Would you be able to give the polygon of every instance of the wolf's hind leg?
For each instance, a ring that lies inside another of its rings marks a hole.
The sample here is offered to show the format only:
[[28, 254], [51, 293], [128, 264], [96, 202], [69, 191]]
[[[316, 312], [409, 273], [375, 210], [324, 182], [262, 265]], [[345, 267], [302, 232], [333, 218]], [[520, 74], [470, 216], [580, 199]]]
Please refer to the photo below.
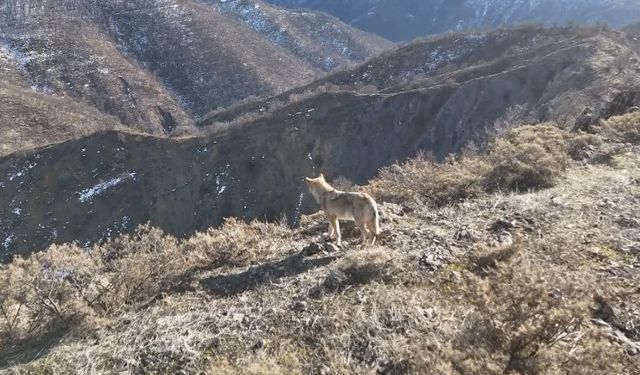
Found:
[[376, 228], [374, 220], [370, 222], [367, 222], [365, 225], [368, 229], [369, 234], [371, 239], [370, 244], [372, 246], [374, 245], [377, 238]]
[[365, 222], [356, 221], [356, 225], [360, 231], [361, 232], [362, 240], [362, 246], [366, 246], [368, 242], [368, 238], [371, 234], [367, 228]]

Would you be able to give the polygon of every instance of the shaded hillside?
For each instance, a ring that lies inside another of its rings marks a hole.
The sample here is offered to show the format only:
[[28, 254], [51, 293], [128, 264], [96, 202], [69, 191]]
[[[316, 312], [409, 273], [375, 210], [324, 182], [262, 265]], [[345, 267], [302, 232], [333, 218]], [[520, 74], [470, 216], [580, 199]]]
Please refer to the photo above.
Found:
[[[425, 114], [422, 107], [396, 114], [395, 121], [411, 121], [414, 113], [429, 117], [435, 126], [466, 133], [489, 126], [502, 117], [524, 120], [557, 120], [569, 125], [586, 106], [593, 106], [595, 110], [603, 109], [617, 92], [635, 88], [638, 81], [638, 59], [636, 42], [624, 33], [597, 28], [568, 27], [552, 28], [527, 26], [480, 33], [464, 33], [443, 35], [419, 40], [383, 54], [357, 67], [336, 73], [307, 85], [277, 96], [246, 102], [211, 114], [197, 125], [204, 127], [216, 128], [243, 121], [270, 121], [270, 117], [304, 118], [310, 121], [329, 121], [323, 115], [331, 116], [330, 112], [315, 114], [317, 98], [329, 93], [359, 93], [362, 98], [378, 95], [386, 97], [414, 95], [416, 91], [423, 92], [448, 90], [449, 94], [429, 104], [433, 112]], [[451, 151], [451, 144], [446, 144], [437, 153], [442, 156]], [[330, 121], [341, 121], [336, 117], [329, 117]], [[461, 143], [467, 142], [468, 137], [463, 137]]]
[[[564, 374], [637, 374], [640, 368], [640, 296], [637, 292], [640, 249], [640, 113], [609, 119], [587, 133], [563, 131], [551, 123], [520, 127], [495, 140], [486, 155], [468, 155], [439, 165], [422, 157], [384, 169], [371, 185], [359, 187], [374, 194], [379, 203], [382, 232], [375, 247], [359, 248], [359, 232], [351, 224], [343, 225], [343, 248], [326, 239], [327, 222], [322, 213], [303, 217], [300, 229], [257, 221], [247, 224], [234, 219], [182, 240], [148, 226], [139, 227], [135, 233], [89, 248], [67, 243], [0, 267], [0, 312], [0, 372], [9, 374], [74, 373], [137, 374], [141, 373], [234, 374], [422, 374], [439, 375]], [[537, 190], [520, 192], [510, 181], [525, 181]], [[449, 197], [436, 204], [432, 196]]]
[[290, 223], [296, 223], [300, 214], [312, 208], [311, 201], [300, 183], [302, 177], [322, 172], [332, 177], [341, 175], [361, 184], [374, 176], [380, 167], [405, 159], [420, 151], [431, 152], [440, 159], [472, 143], [480, 147], [495, 128], [503, 130], [518, 121], [553, 120], [572, 128], [575, 117], [588, 105], [596, 117], [614, 104], [622, 110], [633, 105], [638, 96], [618, 94], [638, 88], [640, 82], [638, 62], [619, 65], [618, 56], [633, 55], [622, 36], [594, 30], [583, 30], [581, 34], [526, 49], [500, 58], [449, 71], [444, 76], [412, 80], [381, 92], [338, 91], [313, 94], [270, 111], [261, 117], [231, 126], [219, 123], [212, 135], [176, 140], [109, 132], [20, 155], [6, 157], [0, 161], [1, 180], [0, 239], [6, 255], [42, 249], [52, 242], [97, 241], [119, 232], [127, 232], [146, 220], [173, 234], [184, 235], [218, 224], [226, 217], [278, 219], [284, 214]]
[[[77, 1], [68, 0], [53, 2], [11, 0], [0, 5], [0, 25], [3, 34], [0, 40], [0, 77], [12, 84], [45, 94], [84, 104], [117, 118], [123, 127], [151, 134], [189, 133], [193, 128], [193, 117], [252, 95], [276, 93], [300, 85], [318, 77], [325, 72], [352, 62], [361, 61], [389, 46], [389, 42], [354, 29], [329, 16], [280, 10], [260, 2], [211, 2], [207, 4], [195, 1], [141, 0], [127, 2]], [[91, 123], [87, 123], [82, 131], [88, 133], [98, 129]], [[0, 130], [5, 133], [14, 127], [8, 123], [1, 123]], [[30, 139], [31, 143], [42, 145], [48, 143], [42, 139]], [[322, 24], [327, 29], [320, 33], [312, 25]], [[253, 12], [242, 19], [247, 9]], [[66, 122], [73, 122], [72, 112]], [[25, 117], [17, 112], [10, 115]], [[51, 118], [58, 114], [48, 113]]]
[[391, 40], [409, 40], [419, 36], [440, 33], [453, 30], [465, 30], [483, 27], [491, 27], [528, 22], [540, 22], [550, 24], [564, 23], [568, 21], [583, 23], [605, 22], [617, 26], [636, 21], [640, 18], [640, 3], [636, 0], [588, 0], [584, 1], [566, 0], [521, 1], [517, 0], [458, 0], [454, 1], [432, 0], [406, 0], [401, 2], [389, 0], [268, 0], [270, 3], [293, 8], [306, 8], [319, 10], [332, 14], [350, 24], [360, 28], [380, 35]]

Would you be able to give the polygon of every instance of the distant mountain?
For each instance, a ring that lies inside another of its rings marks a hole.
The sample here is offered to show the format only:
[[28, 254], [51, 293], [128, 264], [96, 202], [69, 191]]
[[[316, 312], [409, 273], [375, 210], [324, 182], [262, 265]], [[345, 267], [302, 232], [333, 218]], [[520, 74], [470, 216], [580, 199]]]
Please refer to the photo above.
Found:
[[[184, 1], [176, 0], [87, 1], [69, 0], [48, 1], [30, 0], [8, 0], [0, 4], [0, 104], [3, 108], [0, 118], [0, 136], [11, 141], [4, 143], [0, 153], [68, 139], [72, 133], [80, 135], [99, 129], [120, 127], [151, 134], [183, 134], [193, 128], [194, 119], [212, 110], [255, 95], [270, 95], [307, 83], [336, 68], [362, 61], [390, 47], [390, 42], [351, 27], [326, 14], [283, 10], [257, 0]], [[58, 111], [42, 102], [56, 102], [66, 111]], [[77, 120], [87, 118], [83, 113], [92, 113], [91, 118], [101, 117], [99, 121]], [[39, 122], [30, 119], [33, 113], [40, 113]], [[18, 107], [10, 102], [21, 102]]]
[[579, 22], [606, 22], [617, 27], [640, 19], [640, 0], [401, 0], [267, 0], [272, 3], [291, 8], [304, 8], [320, 10], [332, 14], [346, 22], [367, 31], [373, 32], [392, 40], [407, 40], [423, 35], [439, 33], [451, 30], [462, 30], [528, 22], [542, 22], [547, 24], [562, 23], [572, 20]]

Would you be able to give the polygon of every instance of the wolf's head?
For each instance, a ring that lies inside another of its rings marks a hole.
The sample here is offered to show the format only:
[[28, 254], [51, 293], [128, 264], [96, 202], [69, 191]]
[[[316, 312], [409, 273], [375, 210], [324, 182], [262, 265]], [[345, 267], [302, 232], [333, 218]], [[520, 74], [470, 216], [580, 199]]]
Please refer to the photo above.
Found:
[[319, 203], [319, 198], [321, 194], [329, 191], [336, 190], [332, 186], [327, 183], [322, 173], [319, 177], [313, 178], [305, 177], [305, 181], [311, 193]]

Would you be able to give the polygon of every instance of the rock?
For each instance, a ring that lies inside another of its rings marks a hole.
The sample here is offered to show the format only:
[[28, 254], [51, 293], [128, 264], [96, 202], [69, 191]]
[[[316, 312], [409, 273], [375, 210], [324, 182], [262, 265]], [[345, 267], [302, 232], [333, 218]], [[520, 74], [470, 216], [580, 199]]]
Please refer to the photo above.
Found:
[[304, 301], [299, 300], [294, 302], [293, 302], [291, 306], [291, 309], [297, 311], [306, 311], [307, 307], [307, 303]]
[[592, 125], [597, 121], [598, 117], [594, 114], [593, 109], [588, 107], [583, 110], [581, 115], [576, 119], [572, 131], [575, 132], [581, 131], [585, 132], [592, 133], [593, 131]]
[[476, 231], [464, 228], [462, 228], [455, 233], [454, 237], [456, 241], [460, 241], [464, 240], [474, 242], [478, 240], [479, 239], [479, 235]]
[[309, 297], [310, 298], [316, 299], [322, 297], [323, 293], [324, 295], [324, 290], [322, 286], [320, 285], [316, 285], [309, 289], [309, 290], [307, 294]]
[[506, 245], [511, 245], [513, 242], [513, 238], [510, 232], [509, 232], [505, 230], [500, 233], [498, 237], [498, 241], [499, 241], [501, 245], [505, 246]]
[[340, 249], [338, 246], [333, 243], [329, 242], [328, 242], [324, 244], [324, 250], [329, 253], [332, 253], [340, 251]]
[[245, 316], [245, 314], [241, 313], [234, 313], [232, 316], [232, 320], [238, 322], [242, 322], [244, 320]]
[[501, 232], [507, 230], [513, 229], [516, 225], [516, 224], [515, 220], [509, 221], [505, 219], [499, 219], [493, 223], [490, 228], [492, 231], [497, 232]]
[[312, 256], [317, 254], [323, 251], [324, 247], [316, 242], [313, 242], [308, 245], [302, 249], [302, 255], [308, 256]]
[[325, 289], [333, 291], [337, 290], [343, 286], [348, 280], [348, 276], [344, 272], [336, 270], [331, 270], [325, 279], [323, 285]]
[[438, 259], [434, 254], [429, 253], [427, 254], [423, 254], [419, 261], [419, 264], [423, 267], [430, 271], [434, 271], [442, 267], [444, 265], [443, 264], [442, 260]]
[[615, 223], [624, 228], [640, 228], [640, 221], [637, 219], [622, 215], [620, 215], [615, 221]]

